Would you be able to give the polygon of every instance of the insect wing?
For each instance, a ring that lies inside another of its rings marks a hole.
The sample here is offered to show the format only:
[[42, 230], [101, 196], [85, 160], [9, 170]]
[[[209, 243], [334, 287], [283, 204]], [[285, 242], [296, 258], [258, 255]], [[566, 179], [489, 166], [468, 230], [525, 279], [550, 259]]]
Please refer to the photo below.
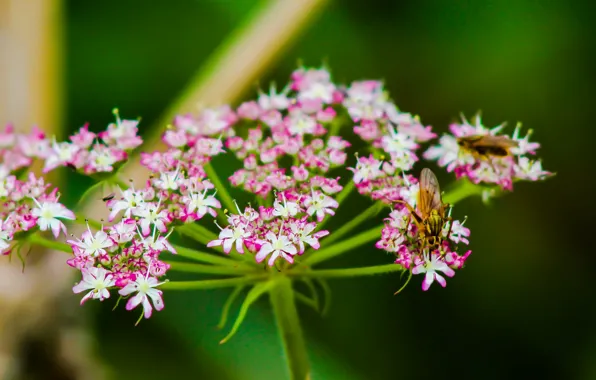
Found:
[[505, 136], [497, 136], [487, 135], [476, 141], [472, 144], [476, 147], [482, 146], [489, 147], [498, 147], [506, 149], [516, 147], [519, 145], [517, 141], [511, 139]]
[[438, 210], [442, 215], [443, 209], [443, 205], [441, 197], [440, 187], [437, 179], [434, 173], [429, 168], [424, 168], [421, 173], [420, 180], [420, 190], [418, 196], [418, 206], [423, 218], [429, 217], [431, 210]]

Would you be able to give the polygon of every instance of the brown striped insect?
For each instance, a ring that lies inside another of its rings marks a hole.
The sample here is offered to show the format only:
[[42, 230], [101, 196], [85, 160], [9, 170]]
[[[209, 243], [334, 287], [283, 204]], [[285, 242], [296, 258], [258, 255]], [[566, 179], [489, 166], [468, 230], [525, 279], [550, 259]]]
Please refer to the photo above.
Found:
[[458, 145], [463, 149], [467, 151], [477, 158], [482, 159], [489, 160], [493, 157], [503, 157], [512, 156], [511, 148], [518, 147], [519, 143], [516, 141], [506, 136], [480, 135], [474, 135], [470, 136], [460, 137], [457, 140]]
[[421, 172], [419, 183], [419, 190], [417, 198], [417, 205], [418, 211], [405, 201], [400, 200], [396, 201], [405, 205], [410, 213], [410, 217], [406, 226], [406, 231], [412, 221], [415, 223], [419, 235], [418, 240], [423, 243], [423, 248], [428, 247], [432, 248], [440, 245], [443, 240], [443, 231], [445, 224], [449, 222], [449, 229], [447, 235], [447, 240], [451, 232], [452, 218], [448, 216], [446, 211], [449, 205], [443, 203], [439, 183], [434, 173], [429, 168], [424, 168]]

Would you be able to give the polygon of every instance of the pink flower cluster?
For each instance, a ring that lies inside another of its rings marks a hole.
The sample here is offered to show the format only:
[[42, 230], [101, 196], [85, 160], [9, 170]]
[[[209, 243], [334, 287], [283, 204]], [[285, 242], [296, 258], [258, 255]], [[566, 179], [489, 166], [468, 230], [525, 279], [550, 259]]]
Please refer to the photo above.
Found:
[[354, 173], [353, 179], [354, 183], [360, 194], [369, 196], [374, 200], [378, 200], [390, 204], [398, 200], [402, 200], [411, 203], [414, 201], [418, 190], [416, 186], [417, 180], [414, 176], [407, 174], [400, 174], [390, 162], [377, 159], [371, 154], [369, 157], [358, 157], [357, 162], [354, 168], [347, 168]]
[[66, 233], [66, 228], [62, 221], [63, 219], [70, 220], [76, 219], [74, 213], [66, 208], [63, 204], [59, 203], [59, 196], [57, 187], [48, 193], [50, 185], [45, 183], [43, 178], [37, 178], [33, 173], [29, 173], [27, 181], [20, 181], [13, 175], [9, 175], [5, 172], [0, 174], [0, 198], [3, 206], [0, 212], [0, 253], [9, 254], [14, 247], [13, 241], [18, 244], [19, 240], [24, 240], [26, 236], [38, 230], [44, 231], [50, 230], [57, 239], [61, 231]]
[[279, 257], [293, 265], [295, 255], [302, 255], [305, 251], [307, 245], [317, 250], [320, 246], [319, 239], [330, 234], [325, 230], [320, 230], [316, 232], [317, 224], [323, 221], [326, 215], [334, 215], [334, 209], [338, 207], [338, 203], [334, 200], [320, 191], [311, 190], [311, 193], [301, 194], [294, 190], [277, 193], [272, 207], [260, 206], [258, 212], [251, 207], [246, 207], [243, 214], [238, 207], [238, 214], [230, 214], [227, 219], [229, 225], [222, 229], [217, 239], [208, 243], [208, 247], [222, 246], [225, 253], [229, 254], [233, 247], [241, 254], [245, 253], [244, 246], [251, 253], [255, 254], [256, 263], [261, 263], [269, 256], [268, 265], [273, 267]]
[[499, 185], [502, 189], [511, 191], [515, 181], [536, 181], [541, 180], [551, 175], [551, 173], [544, 171], [540, 160], [532, 159], [541, 144], [529, 141], [531, 131], [522, 137], [520, 133], [521, 126], [517, 124], [511, 139], [519, 145], [510, 149], [513, 156], [496, 157], [491, 156], [489, 160], [478, 157], [460, 146], [456, 138], [480, 135], [487, 135], [498, 136], [504, 127], [504, 123], [492, 129], [486, 128], [482, 123], [479, 115], [474, 118], [473, 123], [468, 122], [464, 117], [462, 124], [452, 124], [449, 128], [452, 134], [441, 136], [439, 144], [431, 147], [424, 154], [424, 158], [437, 161], [440, 166], [446, 167], [448, 172], [455, 172], [457, 178], [467, 177], [475, 184], [485, 183]]
[[4, 132], [0, 134], [0, 154], [3, 164], [9, 172], [30, 166], [34, 159], [40, 159], [44, 161], [43, 173], [46, 173], [58, 167], [69, 167], [88, 175], [98, 173], [113, 172], [116, 168], [127, 160], [129, 152], [137, 147], [142, 143], [142, 139], [138, 136], [137, 120], [121, 120], [116, 109], [116, 123], [109, 124], [106, 130], [98, 134], [88, 131], [88, 125], [83, 126], [79, 131], [70, 137], [70, 141], [57, 142], [55, 138], [48, 139], [43, 132], [36, 128], [29, 134], [16, 133], [11, 125], [7, 126]]
[[[464, 255], [460, 255], [452, 248], [459, 243], [469, 244], [467, 239], [470, 235], [470, 230], [463, 226], [462, 222], [456, 220], [446, 223], [443, 229], [443, 235], [444, 239], [442, 245], [435, 249], [423, 248], [420, 243], [416, 225], [410, 221], [411, 217], [407, 208], [400, 205], [389, 214], [382, 232], [381, 239], [376, 243], [376, 247], [386, 251], [396, 256], [395, 263], [414, 274], [426, 274], [422, 284], [422, 289], [426, 291], [435, 280], [443, 287], [447, 286], [444, 276], [453, 277], [456, 269], [461, 269], [471, 252], [469, 249]], [[451, 222], [451, 231], [448, 230]]]
[[[211, 160], [226, 152], [242, 162], [228, 179], [230, 184], [257, 196], [258, 207], [245, 207], [227, 215], [227, 223], [208, 247], [221, 246], [225, 253], [252, 254], [256, 262], [283, 268], [294, 263], [307, 249], [319, 250], [319, 240], [330, 233], [321, 226], [339, 208], [338, 197], [344, 187], [339, 180], [344, 176], [352, 179], [345, 190], [355, 187], [359, 193], [377, 201], [392, 205], [399, 201], [416, 204], [419, 187], [418, 179], [410, 173], [418, 161], [421, 145], [436, 137], [429, 126], [423, 125], [418, 117], [398, 110], [380, 81], [356, 81], [346, 86], [333, 83], [328, 70], [300, 68], [293, 73], [287, 86], [280, 91], [273, 87], [235, 108], [228, 106], [204, 110], [198, 115], [178, 115], [162, 136], [167, 151], [142, 153], [140, 161], [152, 174], [140, 188], [121, 188], [119, 196], [106, 201], [110, 225], [93, 232], [91, 228], [68, 241], [75, 254], [68, 264], [81, 271], [82, 279], [72, 290], [77, 293], [86, 292], [81, 303], [89, 299], [105, 300], [114, 289], [120, 296], [128, 298], [127, 310], [142, 305], [146, 319], [165, 306], [159, 287], [170, 265], [159, 257], [163, 251], [177, 253], [168, 239], [174, 228], [203, 219], [208, 214], [216, 218], [222, 206], [216, 196], [218, 179], [212, 177]], [[7, 252], [16, 239], [37, 227], [42, 231], [51, 230], [56, 237], [66, 229], [61, 219], [74, 219], [74, 214], [59, 203], [56, 189], [46, 194], [49, 186], [31, 174], [26, 182], [19, 181], [15, 175], [38, 159], [44, 162], [44, 173], [59, 167], [69, 167], [99, 180], [111, 177], [141, 143], [136, 120], [121, 120], [116, 110], [116, 119], [105, 131], [95, 134], [85, 125], [66, 141], [58, 142], [35, 129], [29, 134], [17, 134], [10, 125], [0, 135], [0, 198], [5, 202], [0, 221], [0, 251]], [[503, 126], [487, 130], [477, 117], [473, 125], [465, 121], [450, 126], [452, 135], [441, 136], [439, 143], [426, 151], [423, 156], [476, 183], [492, 183], [509, 190], [515, 180], [539, 180], [551, 174], [542, 170], [541, 162], [529, 159], [540, 145], [529, 141], [530, 133], [521, 138], [517, 127], [512, 137], [517, 143], [510, 156], [483, 160], [460, 147], [456, 138], [474, 135], [497, 135]], [[377, 247], [396, 255], [395, 263], [414, 274], [426, 274], [422, 286], [426, 291], [434, 281], [445, 287], [445, 276], [450, 277], [463, 266], [471, 251], [459, 256], [456, 248], [459, 243], [468, 244], [469, 231], [459, 220], [445, 223], [442, 246], [432, 249], [423, 246], [407, 209], [398, 203], [386, 220]], [[367, 153], [361, 155], [350, 152], [351, 147]]]
[[168, 264], [160, 260], [159, 256], [162, 251], [177, 253], [167, 240], [167, 236], [162, 236], [156, 232], [158, 228], [154, 225], [152, 234], [143, 235], [141, 228], [133, 218], [124, 218], [118, 223], [94, 232], [88, 227], [81, 237], [67, 242], [73, 247], [74, 257], [67, 263], [82, 272], [82, 280], [72, 288], [77, 293], [88, 291], [82, 299], [81, 304], [90, 299], [98, 299], [102, 301], [110, 296], [110, 290], [117, 287], [120, 296], [126, 296], [137, 293], [127, 301], [126, 309], [131, 310], [142, 303], [145, 318], [150, 318], [153, 308], [149, 300], [151, 300], [156, 310], [160, 310], [164, 307], [161, 290], [154, 288], [160, 284], [158, 278], [163, 277], [169, 268]]
[[102, 300], [110, 297], [110, 288], [118, 288], [119, 296], [128, 296], [134, 293], [126, 305], [128, 311], [142, 304], [145, 318], [150, 318], [153, 308], [159, 311], [164, 307], [161, 290], [155, 288], [160, 285], [159, 281], [167, 272], [169, 265], [158, 258], [162, 251], [177, 253], [167, 238], [175, 226], [200, 220], [206, 215], [216, 216], [221, 204], [214, 196], [214, 185], [208, 180], [203, 167], [209, 160], [210, 147], [205, 150], [196, 145], [192, 147], [172, 148], [165, 152], [143, 153], [140, 162], [153, 173], [143, 189], [129, 188], [121, 191], [121, 196], [106, 202], [110, 212], [108, 220], [112, 222], [121, 214], [120, 221], [95, 233], [89, 229], [79, 238], [69, 241], [76, 256], [68, 263], [82, 272], [82, 281], [73, 288], [74, 292], [90, 291], [83, 297], [82, 302], [92, 298]]

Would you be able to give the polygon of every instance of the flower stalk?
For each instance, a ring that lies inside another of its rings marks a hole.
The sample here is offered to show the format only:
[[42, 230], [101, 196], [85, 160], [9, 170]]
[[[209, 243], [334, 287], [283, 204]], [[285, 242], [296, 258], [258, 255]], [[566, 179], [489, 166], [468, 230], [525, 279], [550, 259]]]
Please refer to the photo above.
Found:
[[300, 323], [296, 305], [295, 295], [292, 286], [291, 280], [285, 276], [279, 276], [269, 291], [270, 299], [279, 334], [283, 347], [288, 369], [290, 373], [290, 379], [295, 380], [304, 380], [310, 378], [310, 366], [305, 342]]
[[48, 239], [38, 234], [31, 234], [27, 239], [31, 244], [40, 246], [69, 254], [72, 254], [72, 249], [70, 245], [61, 242]]
[[351, 268], [316, 270], [300, 271], [290, 272], [291, 275], [309, 277], [313, 277], [318, 279], [327, 278], [340, 278], [364, 276], [389, 273], [396, 272], [400, 272], [404, 270], [402, 267], [394, 264], [384, 264], [386, 265], [371, 266], [367, 267]]
[[255, 275], [226, 279], [209, 280], [189, 281], [171, 281], [163, 283], [160, 287], [163, 290], [185, 290], [208, 289], [212, 289], [230, 287], [253, 284], [266, 279], [268, 275], [265, 274], [261, 275]]
[[359, 247], [376, 239], [377, 239], [383, 226], [377, 226], [348, 239], [344, 240], [341, 242], [319, 250], [315, 254], [309, 255], [300, 263], [307, 266], [312, 266], [340, 255], [352, 249]]

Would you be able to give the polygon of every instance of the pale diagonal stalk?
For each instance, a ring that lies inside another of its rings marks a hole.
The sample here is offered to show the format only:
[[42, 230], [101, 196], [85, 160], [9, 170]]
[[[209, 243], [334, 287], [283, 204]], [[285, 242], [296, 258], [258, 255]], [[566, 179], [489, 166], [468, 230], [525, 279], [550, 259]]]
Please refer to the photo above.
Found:
[[330, 287], [326, 280], [321, 278], [315, 278], [314, 280], [320, 285], [323, 290], [324, 299], [323, 306], [321, 313], [322, 316], [326, 316], [328, 313], [331, 305], [332, 297], [332, 292]]
[[[208, 179], [214, 184], [217, 194], [221, 199], [224, 207], [231, 211], [235, 210], [235, 205], [233, 200], [231, 196], [226, 187], [221, 180], [211, 164], [212, 163], [208, 163], [203, 166]], [[218, 219], [223, 223], [227, 222], [227, 218], [224, 212], [218, 212]]]
[[331, 269], [321, 270], [313, 270], [289, 272], [288, 275], [302, 276], [316, 278], [336, 278], [355, 277], [398, 272], [405, 270], [400, 265], [394, 264], [385, 264], [383, 265], [354, 268]]
[[339, 239], [353, 230], [359, 226], [359, 225], [377, 214], [383, 206], [381, 203], [375, 203], [357, 216], [341, 227], [337, 231], [333, 231], [328, 237], [323, 239], [324, 244], [328, 245]]
[[[187, 86], [183, 91], [168, 107], [166, 111], [150, 131], [157, 131], [148, 137], [146, 146], [155, 147], [159, 142], [163, 126], [171, 122], [175, 115], [193, 112], [201, 106], [216, 106], [236, 101], [249, 89], [254, 86], [256, 80], [281, 56], [283, 51], [306, 27], [319, 14], [327, 0], [277, 0], [273, 1], [262, 1], [228, 37], [219, 45], [217, 49], [189, 81]], [[129, 171], [133, 172], [135, 168], [131, 167]]]
[[240, 295], [245, 287], [245, 286], [241, 285], [237, 286], [229, 296], [224, 305], [223, 308], [219, 323], [217, 324], [218, 329], [222, 329], [226, 325], [230, 309], [234, 302]]
[[372, 241], [380, 238], [381, 231], [384, 226], [380, 225], [341, 242], [315, 251], [300, 263], [307, 266], [312, 266], [340, 255], [348, 251], [352, 250]]
[[[143, 151], [160, 150], [164, 145], [160, 140], [165, 126], [177, 115], [196, 111], [207, 106], [216, 106], [233, 103], [242, 97], [244, 92], [254, 86], [256, 79], [281, 56], [283, 51], [319, 14], [327, 0], [277, 0], [275, 1], [263, 1], [245, 20], [217, 49], [189, 81], [187, 86], [168, 107], [156, 123], [146, 130], [153, 131], [144, 140]], [[129, 159], [120, 172], [123, 177], [143, 181], [147, 171], [138, 160], [139, 149]], [[91, 215], [103, 209], [103, 205], [95, 202], [85, 206], [85, 214]]]
[[226, 342], [233, 337], [238, 330], [242, 323], [251, 305], [262, 295], [268, 291], [271, 287], [276, 284], [272, 281], [266, 281], [255, 285], [248, 293], [245, 299], [242, 304], [238, 315], [230, 331], [227, 336], [222, 339], [219, 343], [222, 344]]
[[312, 299], [315, 303], [317, 311], [318, 310], [320, 309], [320, 299], [319, 294], [315, 285], [311, 278], [305, 278], [301, 279], [305, 284], [311, 294]]
[[241, 276], [250, 273], [256, 273], [255, 268], [247, 268], [236, 266], [218, 266], [201, 264], [187, 263], [178, 262], [170, 261], [164, 261], [170, 265], [170, 270], [189, 273], [209, 274], [230, 275]]
[[275, 285], [270, 289], [269, 293], [274, 315], [284, 351], [288, 369], [290, 373], [290, 379], [295, 380], [303, 380], [310, 379], [310, 366], [306, 346], [305, 339], [304, 339], [296, 306], [296, 300], [291, 280], [285, 276], [280, 276], [275, 280]]
[[264, 280], [268, 277], [266, 273], [262, 275], [252, 275], [226, 279], [205, 280], [191, 281], [170, 281], [163, 283], [159, 288], [163, 290], [175, 290], [212, 289], [230, 287], [234, 287], [242, 285], [250, 285]]
[[225, 256], [221, 256], [214, 253], [205, 252], [189, 248], [176, 245], [173, 245], [177, 252], [178, 256], [187, 258], [195, 261], [217, 265], [226, 266], [242, 266], [246, 267], [246, 265]]
[[69, 254], [73, 253], [72, 247], [68, 244], [48, 239], [43, 237], [38, 234], [31, 234], [27, 239], [27, 241], [34, 245], [36, 245], [55, 250], [64, 252]]
[[319, 312], [319, 307], [317, 301], [299, 292], [294, 293], [296, 301], [300, 302], [311, 308], [317, 312]]

